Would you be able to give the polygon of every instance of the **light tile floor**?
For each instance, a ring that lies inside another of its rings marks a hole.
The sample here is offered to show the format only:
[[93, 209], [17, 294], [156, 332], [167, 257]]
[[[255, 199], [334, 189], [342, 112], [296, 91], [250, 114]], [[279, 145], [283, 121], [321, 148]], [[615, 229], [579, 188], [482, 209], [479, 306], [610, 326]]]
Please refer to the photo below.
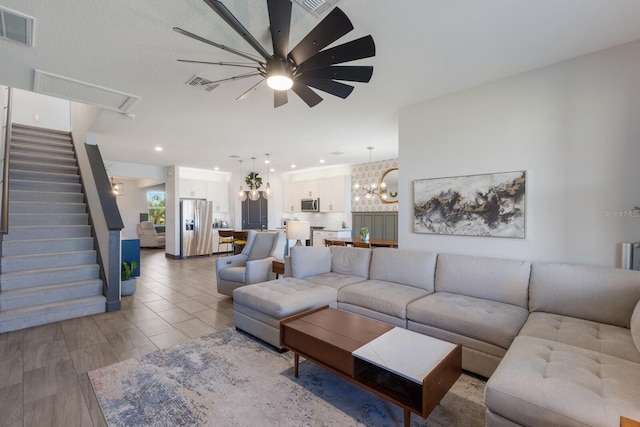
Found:
[[136, 293], [122, 299], [122, 310], [58, 322], [7, 333], [0, 334], [0, 426], [106, 426], [87, 374], [91, 370], [177, 344], [233, 326], [232, 299], [216, 292], [215, 257], [201, 257], [185, 260], [173, 260], [165, 257], [164, 250], [146, 250], [141, 251], [141, 275], [138, 279]]

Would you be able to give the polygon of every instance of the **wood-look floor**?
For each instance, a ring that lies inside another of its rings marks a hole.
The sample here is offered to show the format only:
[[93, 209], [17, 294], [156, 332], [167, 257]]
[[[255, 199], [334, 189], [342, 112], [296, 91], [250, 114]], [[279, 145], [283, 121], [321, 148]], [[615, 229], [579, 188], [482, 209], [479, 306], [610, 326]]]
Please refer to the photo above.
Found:
[[137, 281], [137, 290], [134, 295], [122, 298], [122, 310], [58, 322], [7, 333], [0, 334], [0, 426], [106, 426], [105, 422], [88, 377], [88, 371], [183, 342], [233, 326], [232, 299], [217, 293], [215, 281], [215, 257], [201, 257], [185, 260], [172, 260], [165, 257], [164, 250], [145, 250], [141, 254], [141, 275]]

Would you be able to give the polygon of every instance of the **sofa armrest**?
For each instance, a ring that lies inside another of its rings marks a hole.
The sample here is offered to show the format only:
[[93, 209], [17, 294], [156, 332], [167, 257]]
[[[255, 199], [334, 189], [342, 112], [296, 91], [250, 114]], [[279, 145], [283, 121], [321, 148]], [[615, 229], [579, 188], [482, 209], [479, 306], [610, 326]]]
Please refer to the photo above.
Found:
[[243, 266], [247, 263], [247, 256], [242, 254], [236, 254], [238, 255], [228, 256], [221, 258], [216, 259], [216, 274], [222, 269], [230, 267], [234, 267]]
[[274, 277], [272, 271], [272, 263], [277, 259], [274, 257], [269, 257], [262, 259], [254, 260], [246, 262], [245, 284], [253, 284], [263, 282], [270, 280]]

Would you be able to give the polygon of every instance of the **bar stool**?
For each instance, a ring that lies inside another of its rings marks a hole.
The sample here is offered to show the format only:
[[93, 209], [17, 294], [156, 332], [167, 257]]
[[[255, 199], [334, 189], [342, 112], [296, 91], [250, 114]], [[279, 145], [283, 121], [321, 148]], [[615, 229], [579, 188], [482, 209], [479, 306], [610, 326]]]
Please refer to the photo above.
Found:
[[247, 243], [248, 231], [233, 231], [233, 245], [234, 251], [233, 249], [234, 254], [240, 253], [246, 244]]
[[353, 243], [353, 247], [360, 248], [371, 248], [371, 244], [370, 242], [354, 241]]
[[220, 250], [220, 246], [223, 245], [229, 244], [233, 245], [234, 239], [233, 234], [233, 230], [218, 230], [219, 240], [218, 246], [218, 250], [216, 256], [217, 257], [219, 256]]

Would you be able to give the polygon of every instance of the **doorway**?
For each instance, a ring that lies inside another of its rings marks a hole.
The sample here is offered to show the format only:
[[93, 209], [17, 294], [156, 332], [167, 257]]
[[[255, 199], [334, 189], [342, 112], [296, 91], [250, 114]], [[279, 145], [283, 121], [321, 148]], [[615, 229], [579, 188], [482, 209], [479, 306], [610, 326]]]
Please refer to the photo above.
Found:
[[247, 199], [242, 202], [242, 229], [267, 230], [268, 228], [268, 200], [261, 197], [257, 200], [253, 201], [248, 198], [248, 191], [246, 191], [247, 195]]

